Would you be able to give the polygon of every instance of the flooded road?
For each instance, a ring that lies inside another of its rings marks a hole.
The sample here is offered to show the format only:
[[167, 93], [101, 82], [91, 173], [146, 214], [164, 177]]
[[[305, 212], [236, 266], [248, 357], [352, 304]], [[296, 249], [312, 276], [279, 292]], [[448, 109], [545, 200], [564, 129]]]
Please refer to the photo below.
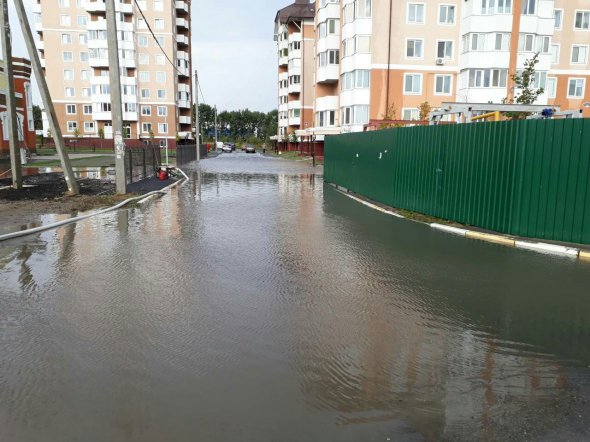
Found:
[[273, 441], [502, 440], [589, 440], [590, 429], [590, 264], [448, 236], [418, 224], [374, 212], [325, 185], [309, 164], [235, 153], [203, 161], [200, 169], [186, 167], [191, 180], [147, 208], [126, 210], [20, 240], [0, 244], [0, 441]]

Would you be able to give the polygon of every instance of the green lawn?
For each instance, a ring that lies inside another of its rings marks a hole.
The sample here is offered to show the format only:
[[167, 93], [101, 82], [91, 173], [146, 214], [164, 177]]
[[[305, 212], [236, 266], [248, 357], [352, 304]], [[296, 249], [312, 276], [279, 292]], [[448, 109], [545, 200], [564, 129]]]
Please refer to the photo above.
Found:
[[[94, 157], [77, 159], [70, 160], [73, 167], [106, 167], [115, 165], [115, 156], [98, 156]], [[41, 160], [39, 161], [33, 161], [28, 164], [27, 163], [27, 167], [60, 167], [61, 165], [60, 160], [49, 160], [45, 161]]]

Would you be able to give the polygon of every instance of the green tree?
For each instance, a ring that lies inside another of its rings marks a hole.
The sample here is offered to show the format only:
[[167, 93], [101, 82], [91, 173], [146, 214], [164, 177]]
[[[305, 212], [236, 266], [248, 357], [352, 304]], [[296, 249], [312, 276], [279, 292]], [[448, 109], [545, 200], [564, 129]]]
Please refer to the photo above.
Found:
[[427, 121], [430, 113], [432, 111], [432, 107], [427, 100], [419, 105], [419, 120], [422, 121]]
[[35, 130], [42, 130], [43, 128], [42, 116], [42, 112], [39, 106], [37, 105], [33, 105], [33, 110], [34, 126]]
[[[539, 53], [536, 53], [532, 58], [525, 61], [523, 70], [512, 75], [511, 77], [514, 83], [515, 92], [518, 92], [513, 99], [504, 99], [502, 103], [515, 104], [530, 105], [534, 104], [537, 100], [544, 92], [544, 88], [536, 88], [536, 66], [539, 61]], [[526, 112], [507, 112], [506, 116], [514, 120], [524, 119], [530, 114]]]

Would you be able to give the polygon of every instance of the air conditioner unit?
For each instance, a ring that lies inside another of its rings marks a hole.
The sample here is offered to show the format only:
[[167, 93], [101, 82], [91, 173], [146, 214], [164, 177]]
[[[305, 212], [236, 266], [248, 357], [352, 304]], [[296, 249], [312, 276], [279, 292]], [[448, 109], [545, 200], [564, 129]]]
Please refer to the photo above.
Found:
[[444, 59], [442, 58], [435, 58], [437, 59], [435, 61], [436, 65], [442, 66], [440, 65], [444, 65]]

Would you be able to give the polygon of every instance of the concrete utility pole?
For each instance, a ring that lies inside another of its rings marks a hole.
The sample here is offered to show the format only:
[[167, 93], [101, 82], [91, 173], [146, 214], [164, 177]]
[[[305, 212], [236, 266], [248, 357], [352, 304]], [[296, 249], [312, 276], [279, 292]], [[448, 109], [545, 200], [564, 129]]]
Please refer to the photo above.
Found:
[[31, 60], [33, 70], [48, 119], [49, 125], [64, 174], [68, 189], [70, 194], [79, 194], [79, 187], [74, 174], [69, 158], [66, 153], [63, 137], [50, 95], [46, 80], [35, 45], [33, 36], [22, 0], [15, 0], [16, 9], [29, 56]]
[[218, 135], [217, 126], [217, 109], [215, 105], [215, 107], [215, 142], [215, 149], [217, 150]]
[[0, 15], [0, 19], [2, 24], [1, 43], [3, 48], [4, 68], [7, 80], [6, 103], [7, 116], [6, 121], [8, 127], [4, 127], [4, 131], [8, 130], [13, 188], [18, 189], [22, 189], [22, 182], [21, 159], [18, 132], [18, 126], [12, 59], [11, 37], [8, 13], [7, 0], [1, 0]]
[[116, 190], [118, 194], [123, 194], [127, 193], [125, 158], [125, 148], [123, 138], [123, 116], [121, 87], [117, 31], [115, 5], [114, 0], [105, 0], [107, 27], [107, 36], [110, 86], [111, 108], [113, 132], [116, 158], [115, 162], [116, 172]]
[[194, 94], [195, 98], [195, 133], [196, 137], [197, 155], [197, 161], [200, 161], [200, 125], [199, 102], [199, 84], [198, 73], [195, 69], [195, 90]]

